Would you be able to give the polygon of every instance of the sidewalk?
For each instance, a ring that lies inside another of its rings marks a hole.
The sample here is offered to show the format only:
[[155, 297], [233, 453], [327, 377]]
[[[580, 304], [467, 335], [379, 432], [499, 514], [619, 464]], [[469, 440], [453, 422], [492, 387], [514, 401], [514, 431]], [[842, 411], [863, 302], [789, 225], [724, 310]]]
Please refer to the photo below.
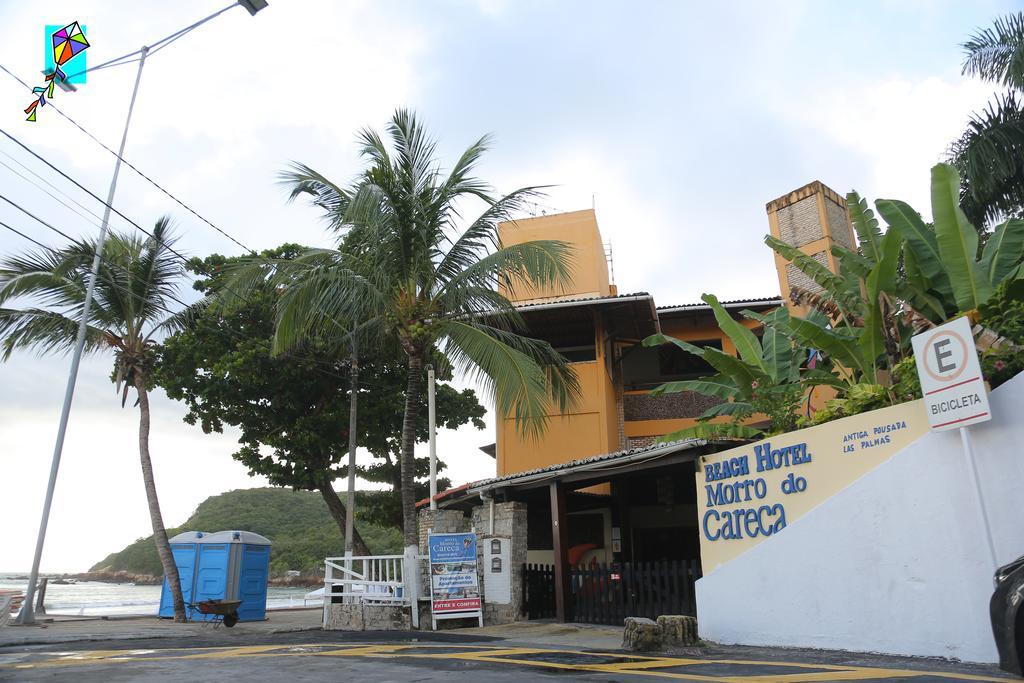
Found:
[[197, 623], [179, 624], [152, 616], [112, 617], [102, 618], [49, 616], [40, 619], [53, 619], [38, 626], [11, 626], [0, 628], [0, 648], [13, 646], [38, 645], [84, 641], [130, 640], [158, 638], [185, 638], [205, 636], [213, 634], [244, 640], [250, 636], [303, 631], [320, 630], [322, 623], [322, 607], [269, 610], [265, 622], [242, 622], [231, 628], [218, 626], [215, 631], [212, 624]]
[[484, 636], [497, 638], [518, 644], [587, 650], [617, 651], [622, 647], [623, 631], [622, 626], [612, 626], [588, 624], [569, 624], [551, 621], [523, 621], [505, 625], [464, 628], [442, 631], [446, 633], [456, 633], [470, 637]]

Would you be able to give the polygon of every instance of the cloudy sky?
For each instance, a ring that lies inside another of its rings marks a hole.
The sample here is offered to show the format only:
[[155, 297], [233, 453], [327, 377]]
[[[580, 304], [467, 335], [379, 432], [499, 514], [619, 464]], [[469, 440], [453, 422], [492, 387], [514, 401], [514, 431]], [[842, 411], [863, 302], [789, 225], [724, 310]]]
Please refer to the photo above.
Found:
[[[993, 89], [960, 76], [960, 42], [976, 27], [1015, 8], [1011, 1], [747, 2], [635, 2], [275, 0], [255, 19], [236, 7], [148, 60], [125, 157], [207, 218], [257, 250], [289, 241], [326, 246], [329, 242], [314, 210], [286, 203], [273, 177], [289, 160], [300, 160], [343, 182], [359, 169], [352, 138], [360, 126], [381, 126], [396, 107], [412, 107], [431, 125], [448, 160], [482, 133], [495, 133], [495, 146], [480, 173], [502, 191], [529, 184], [555, 184], [544, 204], [562, 211], [596, 207], [603, 237], [612, 243], [619, 291], [650, 290], [661, 305], [693, 302], [706, 290], [727, 298], [778, 294], [772, 259], [760, 240], [767, 229], [764, 203], [817, 178], [841, 193], [856, 188], [868, 197], [902, 197], [927, 214], [928, 170]], [[136, 449], [137, 411], [120, 408], [108, 379], [109, 358], [83, 363], [43, 559], [45, 571], [78, 571], [150, 531]], [[0, 571], [27, 571], [31, 558], [69, 360], [17, 354], [0, 367]], [[27, 81], [37, 81], [42, 67], [44, 26], [78, 20], [87, 25], [92, 65], [162, 38], [223, 6], [228, 0], [6, 2], [0, 3], [0, 64]], [[208, 436], [182, 422], [183, 407], [155, 396], [152, 447], [165, 521], [177, 526], [211, 493], [265, 484], [231, 459], [234, 435]], [[49, 109], [30, 125], [20, 112], [31, 99], [18, 83], [0, 71], [0, 126], [99, 194], [105, 196], [114, 158]], [[97, 204], [0, 135], [0, 191], [73, 235], [96, 234]], [[58, 93], [56, 103], [98, 138], [116, 149], [135, 73], [131, 65], [97, 72], [73, 95]], [[182, 249], [194, 255], [241, 250], [126, 169], [114, 204], [143, 226], [169, 212], [177, 221]], [[493, 475], [493, 461], [475, 449], [494, 434], [471, 430], [441, 434], [440, 449], [456, 482]], [[55, 246], [61, 238], [4, 205], [0, 220]], [[28, 173], [23, 164], [85, 206], [71, 211], [52, 199], [56, 191]], [[32, 245], [0, 229], [0, 254], [22, 251]]]

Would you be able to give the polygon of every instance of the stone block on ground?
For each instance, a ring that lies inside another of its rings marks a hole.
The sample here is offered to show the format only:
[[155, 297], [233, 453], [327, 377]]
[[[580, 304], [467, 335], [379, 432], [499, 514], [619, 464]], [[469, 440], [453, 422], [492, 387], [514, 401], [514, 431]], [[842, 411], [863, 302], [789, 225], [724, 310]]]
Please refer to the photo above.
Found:
[[365, 631], [362, 609], [360, 604], [356, 603], [341, 604], [332, 603], [325, 606], [324, 630], [357, 631]]
[[661, 648], [661, 627], [655, 622], [648, 618], [628, 617], [624, 620], [623, 649], [631, 651], [653, 651]]
[[324, 630], [358, 631], [381, 630], [385, 631], [402, 630], [411, 630], [411, 616], [407, 607], [401, 606], [381, 604], [347, 603], [327, 605], [325, 617]]
[[662, 615], [657, 618], [657, 624], [660, 629], [663, 646], [694, 646], [699, 642], [696, 617], [685, 615]]

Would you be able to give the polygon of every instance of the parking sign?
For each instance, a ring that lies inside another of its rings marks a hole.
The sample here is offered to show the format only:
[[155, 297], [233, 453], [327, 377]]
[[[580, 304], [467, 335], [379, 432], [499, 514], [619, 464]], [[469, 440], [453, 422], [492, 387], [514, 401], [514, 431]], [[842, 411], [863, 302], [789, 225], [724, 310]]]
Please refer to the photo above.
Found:
[[913, 337], [912, 342], [929, 423], [934, 432], [964, 427], [991, 419], [987, 395], [969, 320], [965, 317], [961, 317]]

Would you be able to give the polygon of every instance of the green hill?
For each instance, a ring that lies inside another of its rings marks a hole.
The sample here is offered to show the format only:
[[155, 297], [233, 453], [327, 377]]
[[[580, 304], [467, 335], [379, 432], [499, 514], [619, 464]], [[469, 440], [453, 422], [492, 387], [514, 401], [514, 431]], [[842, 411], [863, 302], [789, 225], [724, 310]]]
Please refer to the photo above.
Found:
[[[271, 557], [271, 574], [278, 575], [292, 569], [304, 572], [318, 572], [322, 570], [324, 557], [343, 555], [343, 539], [322, 498], [319, 493], [276, 488], [235, 490], [207, 498], [182, 526], [168, 530], [169, 537], [186, 530], [211, 532], [226, 530], [245, 530], [263, 535], [273, 542]], [[151, 536], [139, 540], [95, 564], [89, 571], [125, 571], [133, 574], [162, 575], [162, 568]], [[398, 554], [402, 552], [402, 535], [400, 529], [388, 528], [361, 522], [356, 526], [373, 554]]]

